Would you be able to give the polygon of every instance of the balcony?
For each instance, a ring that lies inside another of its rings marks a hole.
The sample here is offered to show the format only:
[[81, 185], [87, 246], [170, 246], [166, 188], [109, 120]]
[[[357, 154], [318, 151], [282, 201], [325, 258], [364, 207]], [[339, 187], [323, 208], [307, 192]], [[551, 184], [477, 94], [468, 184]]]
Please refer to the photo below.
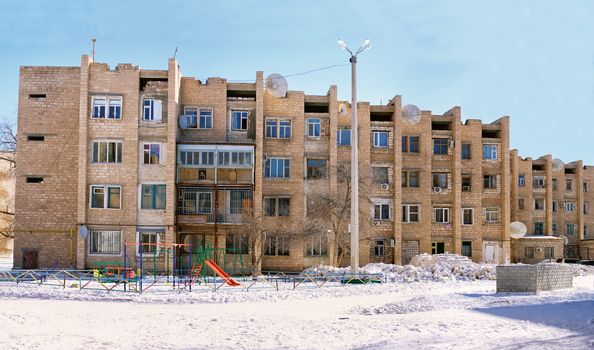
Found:
[[177, 179], [178, 183], [188, 183], [217, 184], [254, 184], [254, 174], [252, 168], [212, 168], [178, 165], [177, 170]]
[[253, 146], [210, 145], [178, 145], [177, 172], [177, 183], [198, 183], [206, 185], [222, 184], [227, 185], [233, 185], [238, 184], [249, 185], [254, 183], [254, 150]]
[[253, 208], [252, 194], [252, 190], [240, 189], [228, 189], [216, 191], [210, 188], [200, 187], [180, 187], [178, 190], [178, 208], [176, 212], [176, 222], [180, 224], [240, 224], [251, 217]]

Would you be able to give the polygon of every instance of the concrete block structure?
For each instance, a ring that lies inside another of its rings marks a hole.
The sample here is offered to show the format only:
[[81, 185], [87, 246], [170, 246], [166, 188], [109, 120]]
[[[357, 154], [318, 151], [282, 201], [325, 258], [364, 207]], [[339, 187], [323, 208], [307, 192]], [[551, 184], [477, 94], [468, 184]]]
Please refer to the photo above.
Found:
[[[215, 76], [204, 81], [182, 76], [177, 61], [170, 59], [165, 70], [146, 70], [130, 64], [119, 64], [113, 69], [84, 55], [79, 67], [20, 67], [18, 165], [16, 177], [15, 267], [31, 268], [51, 266], [89, 268], [100, 262], [122, 259], [125, 250], [138, 260], [137, 243], [185, 243], [193, 247], [207, 245], [219, 248], [231, 261], [239, 258], [248, 265], [257, 264], [264, 270], [298, 271], [314, 264], [347, 264], [348, 249], [340, 245], [337, 230], [323, 225], [308, 229], [315, 213], [314, 198], [324, 195], [336, 202], [349, 193], [344, 174], [350, 172], [351, 104], [337, 99], [337, 86], [330, 86], [325, 95], [311, 95], [291, 90], [283, 97], [274, 97], [264, 89], [264, 72], [257, 72], [252, 83], [234, 83]], [[509, 117], [502, 117], [489, 124], [471, 118], [462, 122], [462, 109], [456, 106], [442, 115], [423, 110], [418, 123], [402, 117], [402, 97], [396, 96], [383, 106], [362, 102], [358, 103], [361, 188], [360, 203], [362, 213], [360, 263], [379, 262], [405, 264], [417, 253], [458, 253], [479, 261], [503, 263], [513, 260], [508, 226], [513, 217], [531, 223], [537, 219], [515, 207], [520, 196], [534, 196], [515, 185], [519, 172], [531, 180], [539, 172], [553, 172], [548, 158], [534, 162], [543, 166], [535, 168], [509, 150]], [[579, 162], [566, 165], [560, 176], [575, 179], [575, 187], [588, 177]], [[177, 264], [162, 250], [147, 246], [143, 252], [149, 260], [155, 255], [160, 266]], [[577, 212], [557, 221], [594, 225]], [[190, 255], [186, 248], [176, 248], [176, 255], [185, 260]], [[584, 196], [574, 189], [576, 206], [584, 204]], [[552, 227], [553, 216], [543, 216], [546, 229]], [[535, 195], [543, 196], [553, 190], [548, 187]], [[87, 236], [79, 234], [83, 226], [89, 229]], [[338, 226], [346, 231], [346, 222]]]
[[555, 264], [539, 264], [535, 265], [499, 265], [496, 270], [497, 276], [496, 288], [497, 292], [528, 292], [532, 293], [562, 289], [568, 289], [573, 287], [573, 273], [571, 267]]

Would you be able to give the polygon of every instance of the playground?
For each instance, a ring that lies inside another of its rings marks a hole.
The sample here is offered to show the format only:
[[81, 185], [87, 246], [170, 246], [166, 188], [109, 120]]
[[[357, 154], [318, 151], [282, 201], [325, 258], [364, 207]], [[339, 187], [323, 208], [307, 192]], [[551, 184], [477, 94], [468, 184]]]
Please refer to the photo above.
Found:
[[226, 254], [226, 249], [200, 245], [194, 249], [189, 244], [169, 243], [135, 243], [125, 242], [122, 256], [120, 260], [96, 262], [94, 268], [86, 270], [51, 269], [25, 270], [10, 270], [0, 271], [0, 283], [21, 285], [56, 287], [73, 290], [96, 290], [110, 292], [130, 292], [134, 293], [184, 291], [190, 292], [197, 289], [218, 291], [224, 288], [249, 291], [255, 289], [294, 289], [307, 287], [320, 288], [324, 286], [344, 286], [352, 284], [377, 284], [386, 281], [382, 274], [352, 274], [344, 272], [330, 275], [326, 274], [312, 273], [289, 274], [280, 272], [268, 273], [255, 277], [251, 276], [242, 259], [242, 254]]

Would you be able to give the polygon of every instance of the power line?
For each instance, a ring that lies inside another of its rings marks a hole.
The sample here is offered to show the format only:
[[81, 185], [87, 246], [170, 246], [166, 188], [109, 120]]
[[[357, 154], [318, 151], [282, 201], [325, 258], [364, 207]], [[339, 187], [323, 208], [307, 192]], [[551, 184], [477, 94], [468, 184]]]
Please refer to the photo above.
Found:
[[[311, 73], [337, 67], [350, 65], [350, 63], [338, 63], [331, 65], [327, 66], [306, 71], [298, 73], [288, 74], [290, 75], [284, 75], [284, 77], [292, 77], [310, 74]], [[256, 80], [254, 79], [238, 80], [233, 80], [229, 79], [226, 81], [231, 82], [252, 82]]]

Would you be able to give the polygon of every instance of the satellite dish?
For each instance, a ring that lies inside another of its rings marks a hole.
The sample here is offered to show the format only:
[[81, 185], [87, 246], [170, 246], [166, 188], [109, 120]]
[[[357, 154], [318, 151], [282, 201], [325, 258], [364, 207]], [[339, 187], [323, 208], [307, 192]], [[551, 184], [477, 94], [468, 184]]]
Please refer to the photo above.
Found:
[[185, 129], [187, 129], [189, 125], [189, 119], [187, 115], [183, 115], [179, 117], [179, 124], [180, 128]]
[[557, 159], [553, 159], [552, 164], [553, 168], [556, 170], [562, 170], [564, 168], [564, 164], [562, 160], [555, 158]]
[[345, 103], [341, 103], [339, 106], [339, 114], [342, 115], [346, 115], [347, 113], [347, 107]]
[[404, 120], [412, 124], [416, 124], [419, 122], [421, 115], [420, 110], [416, 105], [408, 104], [403, 107], [402, 112], [402, 116]]
[[526, 225], [522, 222], [519, 221], [515, 221], [510, 224], [510, 236], [513, 238], [520, 238], [526, 235], [527, 231], [527, 229]]
[[79, 228], [79, 234], [82, 239], [86, 239], [88, 235], [88, 229], [85, 225], [81, 225]]
[[266, 89], [272, 96], [277, 97], [285, 97], [288, 90], [288, 85], [286, 80], [283, 76], [279, 74], [274, 73], [269, 75], [266, 79], [265, 84]]
[[565, 244], [566, 246], [569, 242], [569, 240], [567, 236], [565, 235], [560, 235], [559, 238], [563, 239], [564, 246]]

